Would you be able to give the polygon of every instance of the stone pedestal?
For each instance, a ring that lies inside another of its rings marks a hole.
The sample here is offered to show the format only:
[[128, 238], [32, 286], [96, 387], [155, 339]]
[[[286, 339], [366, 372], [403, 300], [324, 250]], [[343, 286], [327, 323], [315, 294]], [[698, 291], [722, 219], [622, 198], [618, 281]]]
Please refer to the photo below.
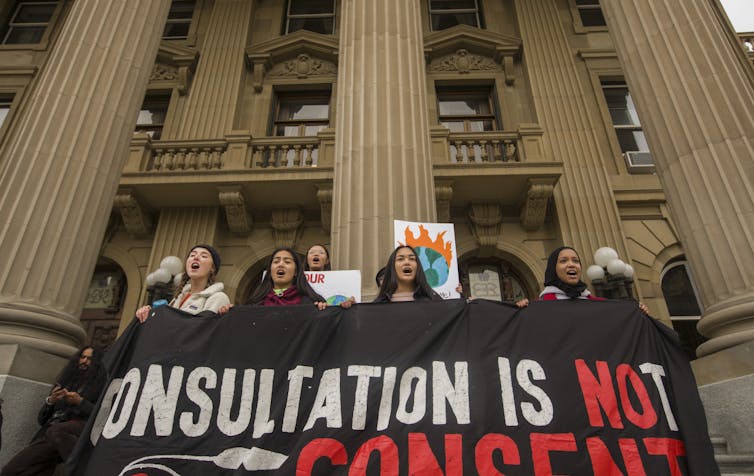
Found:
[[332, 247], [334, 269], [360, 269], [363, 274], [363, 285], [366, 295], [375, 293], [373, 277], [394, 248], [393, 233], [393, 219], [435, 221], [435, 200], [431, 161], [421, 20], [421, 2], [417, 0], [345, 0], [340, 3], [340, 32], [335, 153], [336, 157], [333, 193]]

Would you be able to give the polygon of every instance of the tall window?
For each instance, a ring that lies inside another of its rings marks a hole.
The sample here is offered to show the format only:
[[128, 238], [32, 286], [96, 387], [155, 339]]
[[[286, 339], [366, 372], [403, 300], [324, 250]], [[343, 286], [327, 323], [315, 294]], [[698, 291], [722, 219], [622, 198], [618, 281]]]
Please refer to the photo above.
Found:
[[652, 171], [654, 165], [642, 127], [630, 93], [626, 84], [623, 80], [601, 80], [602, 88], [616, 135], [630, 172]]
[[495, 115], [491, 93], [491, 88], [487, 87], [482, 89], [438, 88], [437, 92], [439, 116], [440, 123], [452, 132], [477, 132], [499, 130], [498, 123]]
[[706, 340], [697, 330], [696, 326], [701, 316], [701, 306], [688, 270], [688, 266], [686, 260], [678, 260], [669, 264], [663, 272], [661, 279], [661, 286], [663, 294], [671, 319], [674, 328], [679, 335], [684, 349], [691, 359], [695, 359], [695, 349]]
[[141, 132], [146, 133], [154, 140], [159, 140], [163, 129], [170, 99], [170, 93], [165, 92], [163, 93], [151, 93], [146, 96], [138, 115], [135, 128], [135, 132]]
[[335, 25], [335, 16], [336, 0], [289, 0], [287, 6], [285, 25], [285, 33], [288, 34], [300, 30], [307, 30], [323, 34], [333, 34]]
[[10, 111], [11, 106], [14, 98], [14, 94], [0, 94], [0, 127], [1, 129]]
[[583, 27], [595, 27], [606, 26], [606, 22], [598, 0], [575, 0], [576, 5]]
[[429, 0], [429, 8], [431, 27], [432, 31], [437, 31], [445, 29], [461, 24], [468, 25], [479, 28], [483, 28], [482, 19], [478, 3], [478, 0]]
[[162, 37], [164, 39], [186, 39], [188, 36], [195, 8], [195, 0], [173, 0], [170, 9]]
[[127, 289], [126, 277], [121, 268], [116, 264], [104, 259], [100, 259], [91, 280], [81, 315], [81, 323], [87, 333], [87, 341], [97, 348], [108, 348], [116, 339]]
[[54, 13], [58, 3], [57, 1], [18, 1], [10, 17], [3, 34], [2, 44], [34, 44], [40, 42], [51, 19]]

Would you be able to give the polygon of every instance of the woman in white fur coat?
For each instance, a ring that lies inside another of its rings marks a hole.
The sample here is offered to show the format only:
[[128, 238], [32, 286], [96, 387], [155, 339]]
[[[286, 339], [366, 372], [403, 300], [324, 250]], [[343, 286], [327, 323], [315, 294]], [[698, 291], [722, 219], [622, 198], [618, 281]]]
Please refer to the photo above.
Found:
[[[228, 296], [223, 292], [224, 288], [223, 283], [213, 282], [220, 265], [220, 256], [216, 249], [209, 245], [203, 244], [192, 247], [188, 254], [185, 264], [185, 273], [173, 299], [169, 304], [170, 306], [195, 315], [205, 311], [217, 312], [220, 308], [230, 303]], [[137, 309], [136, 318], [143, 323], [151, 314], [152, 307], [148, 305]]]

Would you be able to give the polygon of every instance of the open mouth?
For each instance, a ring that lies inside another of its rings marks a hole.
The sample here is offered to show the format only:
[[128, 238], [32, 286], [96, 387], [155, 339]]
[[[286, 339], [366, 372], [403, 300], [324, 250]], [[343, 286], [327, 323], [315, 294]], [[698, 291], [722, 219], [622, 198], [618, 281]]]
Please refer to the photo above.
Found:
[[191, 264], [190, 268], [193, 270], [198, 270], [200, 268], [200, 264], [197, 262], [195, 262]]
[[576, 278], [578, 275], [577, 271], [573, 270], [568, 270], [566, 273], [568, 277]]
[[281, 277], [285, 275], [285, 270], [283, 269], [277, 269], [275, 273], [277, 275], [275, 276]]

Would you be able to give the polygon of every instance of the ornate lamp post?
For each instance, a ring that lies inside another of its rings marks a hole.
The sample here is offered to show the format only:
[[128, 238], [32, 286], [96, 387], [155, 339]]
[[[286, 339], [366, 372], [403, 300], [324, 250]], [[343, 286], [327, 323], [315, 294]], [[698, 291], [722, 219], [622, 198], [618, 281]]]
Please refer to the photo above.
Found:
[[172, 298], [175, 291], [175, 286], [178, 286], [182, 278], [183, 264], [180, 258], [173, 256], [168, 256], [163, 258], [158, 269], [149, 274], [146, 278], [148, 301], [153, 306], [163, 304], [167, 304]]
[[593, 286], [597, 296], [609, 299], [633, 299], [633, 280], [634, 270], [632, 266], [619, 259], [618, 254], [615, 250], [609, 247], [600, 247], [594, 254], [594, 261], [596, 264], [591, 266], [587, 269], [586, 273]]

